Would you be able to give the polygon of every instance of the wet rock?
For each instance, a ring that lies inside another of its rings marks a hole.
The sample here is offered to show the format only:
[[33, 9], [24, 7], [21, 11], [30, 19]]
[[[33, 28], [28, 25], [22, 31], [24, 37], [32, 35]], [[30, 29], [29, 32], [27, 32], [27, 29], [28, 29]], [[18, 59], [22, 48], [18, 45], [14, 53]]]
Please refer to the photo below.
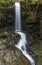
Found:
[[16, 33], [12, 32], [8, 33], [10, 32], [4, 32], [2, 33], [1, 31], [0, 36], [0, 49], [2, 49], [15, 44], [19, 41], [20, 36]]
[[0, 60], [0, 65], [4, 65], [5, 64], [1, 61]]
[[10, 48], [7, 48], [3, 50], [1, 50], [0, 59], [0, 65], [18, 65], [16, 64], [21, 65], [30, 65], [29, 61], [23, 56], [22, 52], [15, 47], [14, 46], [14, 50], [12, 47], [8, 47]]
[[16, 61], [17, 57], [15, 56], [13, 51], [7, 50], [4, 56], [5, 61], [7, 62], [11, 62]]
[[7, 37], [2, 38], [1, 36], [0, 39], [0, 65], [30, 65], [30, 64], [26, 57], [24, 56], [23, 55], [21, 51], [15, 47], [15, 41], [14, 43], [13, 40], [16, 41], [18, 41], [16, 43], [19, 41], [20, 37], [17, 33], [12, 32], [8, 33], [10, 32], [6, 33], [2, 32], [4, 33], [1, 33]]

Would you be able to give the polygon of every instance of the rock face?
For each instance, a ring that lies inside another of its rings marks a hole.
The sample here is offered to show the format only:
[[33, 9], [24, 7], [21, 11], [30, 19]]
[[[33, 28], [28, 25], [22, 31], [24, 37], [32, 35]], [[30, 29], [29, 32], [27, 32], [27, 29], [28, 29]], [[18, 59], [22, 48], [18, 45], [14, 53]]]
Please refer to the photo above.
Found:
[[[15, 33], [13, 34], [13, 32], [10, 33], [9, 32], [7, 33], [7, 32], [4, 32], [3, 34], [5, 35], [2, 35], [2, 33], [0, 33], [0, 65], [30, 65], [29, 61], [23, 55], [21, 51], [15, 47], [15, 43], [17, 43], [18, 41], [16, 42], [13, 41], [13, 39], [15, 39], [15, 41], [17, 40], [19, 40], [20, 37], [19, 37], [19, 35]], [[9, 37], [7, 38], [7, 36]], [[11, 40], [9, 40], [10, 38]], [[6, 40], [8, 41], [6, 42]], [[3, 40], [3, 39], [5, 39]], [[12, 33], [12, 34], [11, 33]], [[13, 36], [14, 35], [14, 36]], [[4, 37], [4, 38], [3, 38]]]
[[13, 50], [11, 47], [3, 50], [0, 50], [0, 65], [30, 65], [28, 60], [24, 57], [20, 51], [15, 48]]
[[13, 14], [13, 8], [6, 8], [4, 9], [3, 7], [3, 12], [0, 13], [0, 28], [2, 28], [6, 26], [13, 26], [14, 19], [13, 18], [14, 14], [13, 16], [14, 12]]

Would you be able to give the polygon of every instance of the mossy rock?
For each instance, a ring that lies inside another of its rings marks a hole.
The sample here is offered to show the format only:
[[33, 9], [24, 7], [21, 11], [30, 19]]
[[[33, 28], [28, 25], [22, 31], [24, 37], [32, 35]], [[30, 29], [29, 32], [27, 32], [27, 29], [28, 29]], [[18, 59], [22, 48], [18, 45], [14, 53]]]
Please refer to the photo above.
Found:
[[11, 32], [0, 32], [0, 49], [2, 49], [12, 45], [15, 45], [17, 42], [18, 44], [18, 42], [20, 38], [20, 37], [17, 33]]

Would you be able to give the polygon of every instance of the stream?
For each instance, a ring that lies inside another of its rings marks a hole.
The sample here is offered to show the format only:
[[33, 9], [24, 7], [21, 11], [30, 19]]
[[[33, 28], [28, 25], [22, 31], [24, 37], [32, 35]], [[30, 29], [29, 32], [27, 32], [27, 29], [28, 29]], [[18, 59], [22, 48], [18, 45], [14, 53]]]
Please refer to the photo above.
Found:
[[15, 32], [19, 34], [21, 37], [19, 41], [15, 46], [20, 50], [21, 50], [21, 51], [26, 58], [30, 61], [31, 65], [35, 65], [35, 61], [34, 60], [29, 54], [26, 50], [26, 46], [27, 42], [26, 39], [26, 35], [23, 33], [19, 31], [23, 31], [21, 29], [21, 14], [20, 3], [19, 2], [15, 2]]

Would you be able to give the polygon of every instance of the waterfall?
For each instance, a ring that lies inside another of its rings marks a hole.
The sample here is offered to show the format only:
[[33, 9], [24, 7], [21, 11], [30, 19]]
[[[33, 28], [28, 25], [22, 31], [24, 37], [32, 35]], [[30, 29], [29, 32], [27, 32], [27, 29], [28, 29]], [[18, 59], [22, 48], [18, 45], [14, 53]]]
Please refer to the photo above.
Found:
[[18, 2], [16, 3], [15, 4], [15, 31], [21, 31], [21, 17], [20, 10], [21, 12], [20, 7], [20, 3]]
[[35, 65], [35, 63], [33, 59], [28, 53], [26, 50], [26, 43], [27, 43], [26, 39], [26, 35], [25, 34], [21, 32], [21, 16], [20, 12], [21, 14], [20, 9], [20, 3], [19, 2], [15, 2], [15, 29], [16, 33], [18, 33], [21, 37], [19, 41], [15, 46], [20, 50], [21, 50], [21, 51], [26, 58], [30, 61], [31, 65]]

